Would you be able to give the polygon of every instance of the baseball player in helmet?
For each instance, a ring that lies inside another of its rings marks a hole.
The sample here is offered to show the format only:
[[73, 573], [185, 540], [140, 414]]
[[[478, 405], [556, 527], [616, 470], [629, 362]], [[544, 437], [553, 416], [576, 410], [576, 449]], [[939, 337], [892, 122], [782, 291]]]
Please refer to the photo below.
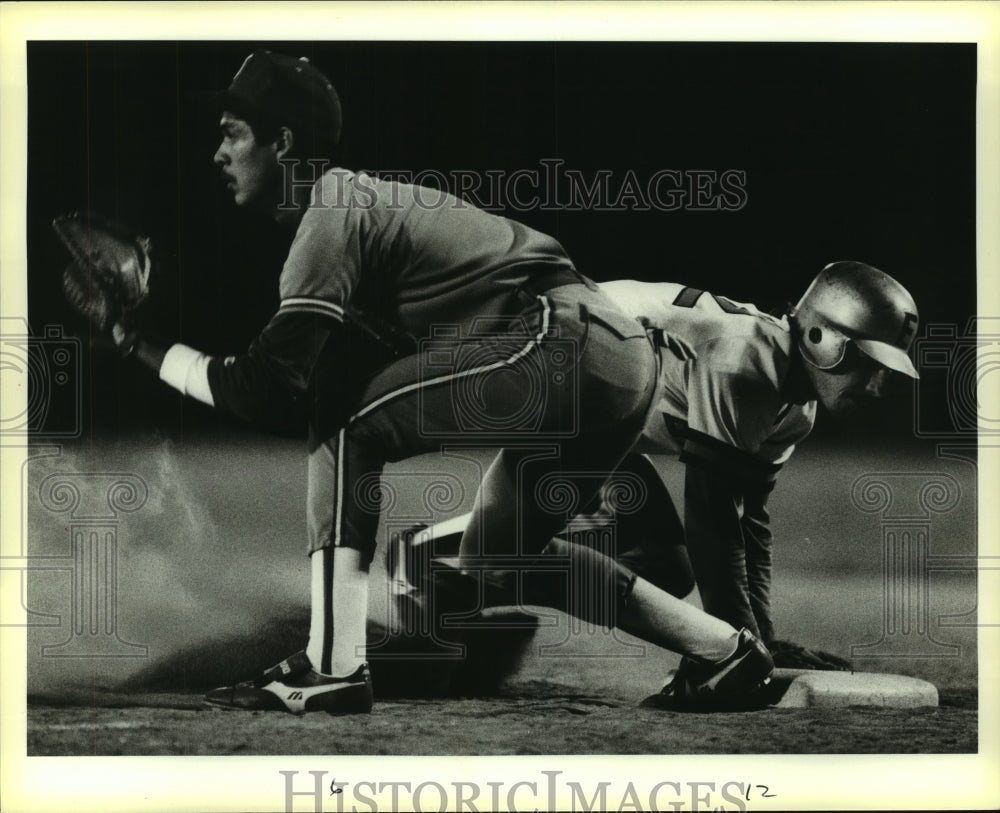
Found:
[[[846, 660], [776, 639], [770, 600], [772, 560], [767, 500], [780, 470], [813, 427], [819, 403], [836, 419], [850, 419], [883, 395], [889, 375], [918, 376], [907, 352], [917, 330], [917, 307], [906, 289], [886, 273], [861, 262], [836, 262], [824, 267], [789, 314], [778, 319], [750, 305], [676, 283], [606, 282], [599, 286], [616, 304], [648, 328], [659, 351], [660, 379], [656, 404], [633, 451], [625, 458], [616, 476], [643, 483], [644, 503], [617, 514], [615, 562], [601, 565], [622, 586], [637, 577], [681, 598], [697, 584], [704, 609], [735, 627], [748, 629], [770, 646], [776, 665], [833, 669], [851, 668]], [[580, 615], [557, 577], [540, 573], [526, 583], [525, 603], [551, 606]], [[684, 524], [648, 455], [677, 455], [685, 463]], [[567, 529], [544, 550], [588, 571], [601, 553], [579, 550], [586, 534]], [[427, 534], [441, 551], [458, 543], [432, 528]], [[605, 499], [594, 520], [615, 516], [614, 500]], [[440, 583], [433, 587], [445, 597], [437, 603], [447, 605], [453, 586]], [[660, 701], [669, 702], [677, 687], [669, 685]]]
[[885, 394], [889, 375], [918, 376], [907, 352], [917, 332], [918, 310], [908, 291], [892, 277], [863, 262], [834, 262], [823, 268], [787, 317], [773, 318], [748, 305], [681, 285], [614, 282], [600, 286], [618, 305], [651, 328], [660, 348], [661, 370], [658, 401], [635, 452], [678, 454], [686, 464], [684, 509], [686, 541], [703, 604], [709, 612], [739, 627], [747, 627], [769, 643], [776, 639], [770, 610], [771, 538], [766, 502], [778, 472], [813, 427], [818, 403], [837, 420], [851, 418]]
[[[378, 478], [385, 463], [440, 449], [442, 443], [470, 433], [504, 448], [483, 478], [461, 545], [465, 566], [539, 552], [567, 520], [567, 512], [544, 498], [552, 483], [562, 483], [588, 501], [640, 436], [657, 391], [657, 357], [646, 330], [576, 269], [557, 240], [438, 192], [337, 168], [304, 177], [335, 149], [341, 122], [340, 102], [329, 80], [308, 61], [260, 50], [248, 56], [222, 99], [221, 142], [214, 160], [236, 204], [269, 212], [295, 234], [279, 280], [281, 307], [244, 354], [213, 358], [179, 343], [163, 349], [145, 337], [126, 337], [124, 344], [178, 391], [257, 423], [283, 422], [294, 405], [306, 400], [310, 415], [307, 497], [312, 610], [308, 647], [249, 681], [211, 691], [206, 701], [225, 708], [354, 713], [370, 711], [373, 695], [365, 658], [368, 570], [376, 545], [380, 497]], [[641, 579], [633, 579], [625, 626], [652, 641], [699, 659], [690, 676], [691, 691], [738, 695], [753, 691], [771, 673], [770, 657], [753, 635], [691, 607]], [[369, 371], [362, 387], [340, 387], [344, 358], [356, 353], [347, 325], [362, 322], [359, 312], [417, 340], [416, 348]], [[544, 393], [526, 402], [525, 381], [543, 381]], [[418, 343], [433, 338], [430, 350]]]

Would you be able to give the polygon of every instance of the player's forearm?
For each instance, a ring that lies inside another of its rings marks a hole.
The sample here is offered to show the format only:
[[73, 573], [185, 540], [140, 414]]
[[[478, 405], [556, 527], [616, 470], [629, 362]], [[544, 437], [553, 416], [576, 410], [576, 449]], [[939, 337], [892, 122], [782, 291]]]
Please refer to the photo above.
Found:
[[773, 640], [775, 636], [771, 610], [770, 593], [772, 577], [772, 535], [769, 523], [769, 517], [765, 506], [766, 494], [746, 493], [744, 503], [744, 513], [741, 522], [746, 552], [750, 604], [763, 641]]
[[751, 604], [746, 549], [740, 520], [739, 495], [732, 485], [706, 468], [693, 463], [687, 465], [685, 484], [685, 525], [689, 551], [703, 605], [707, 612], [726, 621], [738, 629], [745, 627], [756, 634], [760, 632]]
[[713, 556], [704, 540], [691, 540], [689, 548], [696, 580], [704, 609], [712, 615], [726, 621], [737, 629], [746, 628], [759, 637], [762, 633], [751, 600], [749, 587], [746, 576], [745, 561], [730, 549], [725, 556]]
[[340, 326], [333, 319], [309, 313], [282, 312], [275, 316], [244, 354], [224, 358], [210, 356], [178, 342], [169, 346], [146, 335], [136, 335], [127, 354], [150, 368], [167, 384], [182, 393], [265, 430], [287, 431], [304, 422], [302, 403], [313, 367], [333, 328]]
[[121, 346], [124, 357], [134, 359], [157, 374], [160, 379], [183, 394], [191, 396], [210, 406], [215, 406], [215, 401], [207, 380], [207, 368], [209, 357], [192, 348], [179, 343], [170, 345], [149, 335], [137, 333], [129, 337]]
[[211, 395], [214, 406], [260, 429], [285, 431], [302, 422], [301, 398], [306, 387], [284, 374], [267, 359], [261, 357], [252, 350], [247, 354], [228, 358], [212, 357], [204, 366], [205, 383]]
[[143, 335], [136, 337], [126, 355], [152, 370], [162, 381], [176, 390], [209, 406], [217, 408], [262, 429], [285, 430], [295, 423], [299, 412], [295, 397], [285, 382], [266, 370], [263, 362], [244, 356], [225, 359], [210, 356], [181, 343], [168, 344], [149, 336]]
[[162, 342], [148, 336], [138, 335], [129, 351], [130, 356], [157, 374], [160, 372], [167, 349]]
[[757, 582], [751, 577], [749, 595], [751, 608], [759, 633], [759, 637], [766, 642], [773, 640], [775, 636], [775, 630], [772, 615], [770, 597], [770, 580]]
[[185, 395], [189, 395], [210, 406], [215, 406], [215, 400], [208, 382], [207, 371], [210, 357], [184, 344], [176, 343], [170, 345], [148, 334], [134, 332], [122, 341], [119, 346], [124, 357], [134, 359], [153, 371], [164, 382]]

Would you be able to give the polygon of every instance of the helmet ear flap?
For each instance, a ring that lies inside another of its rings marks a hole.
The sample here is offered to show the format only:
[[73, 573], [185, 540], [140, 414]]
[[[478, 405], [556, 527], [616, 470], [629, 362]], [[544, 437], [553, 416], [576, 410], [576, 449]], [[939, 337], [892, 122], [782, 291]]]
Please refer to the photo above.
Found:
[[912, 297], [900, 283], [880, 270], [859, 261], [841, 261], [826, 265], [814, 279], [790, 314], [796, 321], [799, 347], [806, 360], [820, 370], [831, 370], [845, 359], [848, 341], [884, 366], [918, 378], [907, 352], [916, 333], [917, 309]]
[[829, 324], [825, 324], [817, 314], [806, 314], [809, 324], [802, 318], [803, 314], [799, 311], [790, 315], [797, 326], [798, 344], [801, 354], [810, 365], [821, 370], [829, 370], [838, 366], [844, 359], [849, 338]]

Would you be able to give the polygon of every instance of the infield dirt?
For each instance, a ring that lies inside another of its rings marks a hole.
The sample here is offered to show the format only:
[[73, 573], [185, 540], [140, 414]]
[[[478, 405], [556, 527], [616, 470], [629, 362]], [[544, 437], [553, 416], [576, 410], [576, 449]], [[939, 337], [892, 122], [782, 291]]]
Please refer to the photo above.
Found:
[[[326, 715], [240, 714], [199, 708], [200, 691], [223, 673], [237, 677], [289, 654], [308, 595], [303, 522], [305, 457], [298, 443], [237, 438], [210, 443], [136, 443], [85, 449], [29, 463], [31, 488], [53, 471], [133, 471], [149, 488], [144, 507], [122, 518], [119, 529], [118, 633], [122, 640], [147, 646], [146, 658], [80, 659], [41, 657], [41, 647], [65, 640], [68, 630], [42, 626], [29, 630], [27, 741], [29, 755], [247, 754], [441, 754], [968, 753], [977, 750], [977, 656], [971, 612], [976, 608], [974, 573], [938, 572], [928, 582], [927, 630], [912, 630], [917, 648], [906, 656], [856, 658], [859, 669], [915, 675], [937, 685], [942, 706], [928, 709], [769, 710], [740, 714], [673, 714], [636, 707], [643, 697], [657, 690], [678, 658], [623, 636], [583, 627], [570, 636], [565, 616], [549, 617], [535, 635], [492, 697], [393, 699], [383, 694], [371, 716], [343, 718], [334, 726]], [[961, 462], [804, 450], [791, 462], [771, 502], [775, 538], [774, 611], [781, 636], [850, 657], [852, 647], [877, 642], [885, 633], [882, 535], [885, 519], [861, 510], [851, 500], [851, 486], [862, 474], [884, 472], [943, 472], [960, 485], [959, 500], [952, 510], [928, 520], [931, 554], [961, 556], [975, 551], [975, 469]], [[445, 478], [454, 490], [447, 512], [459, 513], [471, 503], [477, 458], [463, 471], [451, 460], [420, 458], [388, 471], [398, 498], [382, 530], [412, 522], [427, 511], [413, 477]], [[65, 518], [28, 503], [29, 539], [33, 554], [60, 555], [67, 547]], [[45, 573], [30, 574], [31, 609], [66, 617], [68, 580]], [[384, 622], [387, 604], [380, 557], [376, 559], [370, 615]], [[667, 482], [674, 494], [682, 493], [676, 472], [667, 468]]]

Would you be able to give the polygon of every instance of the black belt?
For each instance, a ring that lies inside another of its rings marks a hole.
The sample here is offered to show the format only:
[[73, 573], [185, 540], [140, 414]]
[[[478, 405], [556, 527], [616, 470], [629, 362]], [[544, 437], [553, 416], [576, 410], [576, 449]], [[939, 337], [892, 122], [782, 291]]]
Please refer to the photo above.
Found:
[[562, 267], [538, 271], [518, 287], [531, 295], [541, 295], [552, 289], [571, 284], [582, 284], [593, 290], [598, 290], [596, 284], [573, 268]]

